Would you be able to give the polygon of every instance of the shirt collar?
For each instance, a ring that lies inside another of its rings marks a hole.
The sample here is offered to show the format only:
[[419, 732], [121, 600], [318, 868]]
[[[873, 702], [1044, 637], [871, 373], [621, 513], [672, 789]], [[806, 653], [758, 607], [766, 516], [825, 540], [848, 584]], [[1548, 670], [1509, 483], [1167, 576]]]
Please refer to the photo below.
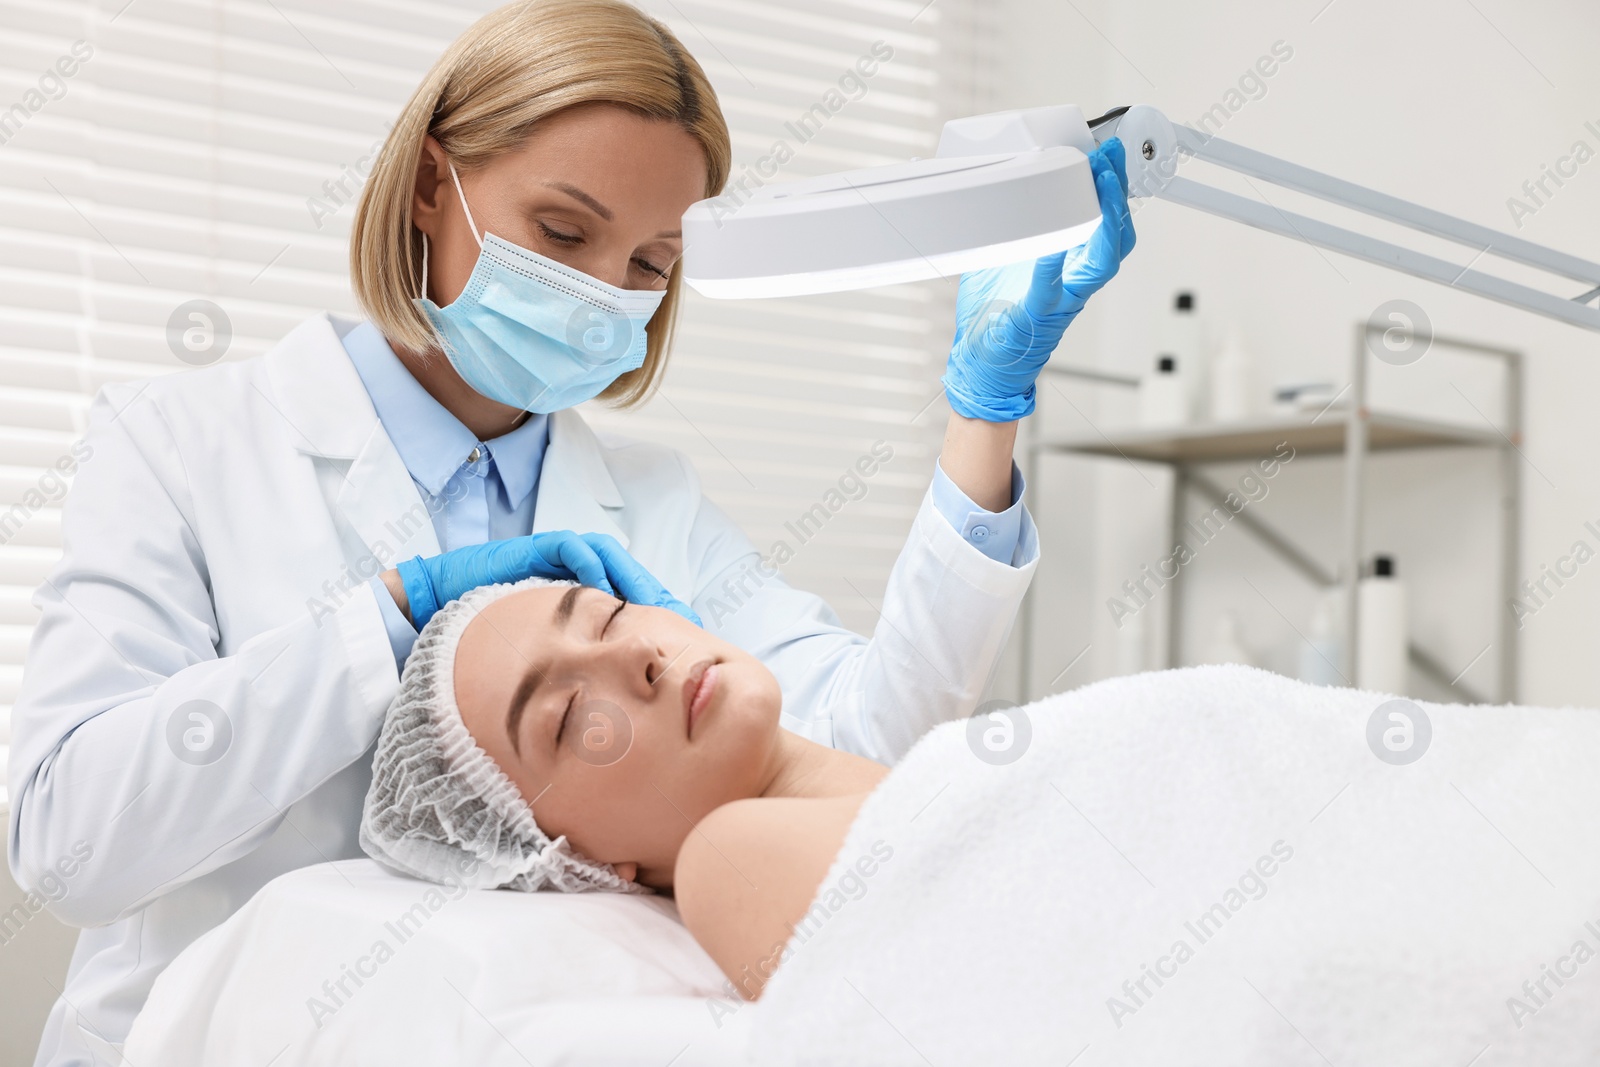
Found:
[[547, 441], [548, 415], [535, 413], [513, 430], [486, 443], [512, 508], [517, 508], [537, 484]]
[[[375, 325], [365, 321], [345, 335], [342, 342], [371, 399], [376, 412], [410, 474], [430, 495], [439, 496], [479, 443], [473, 433], [425, 390], [400, 360]], [[510, 432], [485, 443], [513, 507], [519, 506], [536, 484], [547, 439], [548, 416], [536, 413]]]

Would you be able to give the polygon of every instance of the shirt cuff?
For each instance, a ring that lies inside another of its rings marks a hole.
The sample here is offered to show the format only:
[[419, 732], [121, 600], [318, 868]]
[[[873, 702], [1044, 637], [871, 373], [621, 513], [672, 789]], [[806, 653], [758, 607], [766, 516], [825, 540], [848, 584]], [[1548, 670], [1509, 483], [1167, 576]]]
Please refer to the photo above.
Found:
[[1022, 523], [1025, 482], [1016, 464], [1012, 464], [1011, 505], [1005, 511], [996, 513], [981, 508], [956, 486], [937, 462], [932, 485], [932, 498], [936, 509], [967, 542], [990, 559], [1010, 564], [1018, 544]]
[[392, 595], [380, 576], [376, 576], [368, 582], [373, 588], [385, 626], [398, 671], [403, 674], [404, 664], [418, 637], [418, 632], [400, 611]]

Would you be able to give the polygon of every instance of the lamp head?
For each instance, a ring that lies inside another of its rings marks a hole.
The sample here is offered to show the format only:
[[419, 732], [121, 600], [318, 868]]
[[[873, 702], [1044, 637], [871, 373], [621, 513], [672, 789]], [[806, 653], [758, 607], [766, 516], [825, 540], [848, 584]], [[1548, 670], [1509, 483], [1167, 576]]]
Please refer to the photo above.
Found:
[[978, 116], [946, 123], [936, 157], [725, 193], [693, 204], [683, 217], [685, 281], [706, 297], [733, 298], [803, 295], [922, 280], [1031, 259], [1084, 243], [1100, 223], [1100, 210], [1088, 156], [1096, 140], [1077, 107], [1059, 106]]

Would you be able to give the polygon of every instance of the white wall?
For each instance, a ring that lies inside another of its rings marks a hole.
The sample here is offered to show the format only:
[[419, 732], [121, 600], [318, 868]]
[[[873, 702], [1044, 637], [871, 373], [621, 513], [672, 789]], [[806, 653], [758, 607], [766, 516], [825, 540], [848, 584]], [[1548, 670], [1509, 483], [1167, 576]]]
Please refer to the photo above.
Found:
[[[1591, 259], [1600, 258], [1600, 159], [1592, 160], [1518, 229], [1506, 201], [1580, 140], [1600, 151], [1600, 75], [1593, 60], [1600, 10], [1579, 0], [1408, 0], [1403, 4], [1373, 0], [1237, 0], [1197, 5], [1170, 0], [1064, 5], [1055, 0], [999, 0], [1000, 48], [996, 107], [1075, 101], [1091, 115], [1123, 103], [1152, 103], [1177, 121], [1196, 121], [1280, 40], [1294, 53], [1219, 132], [1230, 140]], [[1144, 203], [1136, 216], [1140, 244], [1120, 275], [1074, 326], [1057, 358], [1141, 371], [1156, 351], [1172, 292], [1193, 287], [1213, 341], [1223, 325], [1237, 325], [1270, 380], [1316, 377], [1345, 382], [1355, 327], [1387, 299], [1404, 297], [1424, 308], [1437, 332], [1522, 349], [1528, 354], [1522, 576], [1536, 576], [1581, 537], [1600, 549], [1582, 523], [1600, 517], [1600, 486], [1591, 472], [1598, 439], [1593, 409], [1600, 394], [1600, 337], [1165, 203]], [[1117, 672], [1117, 635], [1104, 601], [1141, 565], [1165, 553], [1166, 482], [1157, 471], [1065, 459], [1049, 463], [1032, 492], [1048, 555], [1037, 590], [1045, 609], [1033, 683], [1035, 693], [1072, 687]], [[1508, 610], [1489, 584], [1496, 555], [1491, 458], [1451, 452], [1378, 461], [1367, 533], [1368, 550], [1393, 550], [1413, 591], [1413, 635], [1454, 670], [1464, 668], [1492, 637], [1493, 612]], [[1193, 565], [1184, 642], [1190, 661], [1204, 649], [1220, 610], [1235, 610], [1263, 666], [1287, 667], [1311, 610], [1311, 590], [1233, 527]], [[1600, 705], [1600, 681], [1588, 652], [1600, 628], [1600, 568], [1584, 567], [1522, 630], [1522, 700]], [[1309, 459], [1284, 471], [1257, 513], [1301, 537], [1330, 566], [1338, 548], [1339, 464]], [[1468, 362], [1437, 349], [1411, 368], [1388, 369], [1381, 386], [1393, 397], [1478, 425], [1496, 394]], [[1045, 430], [1112, 429], [1132, 416], [1127, 397], [1078, 387], [1045, 391]], [[1489, 692], [1496, 682], [1492, 651], [1463, 680]], [[1186, 172], [1254, 197], [1253, 188], [1192, 163]], [[1272, 204], [1305, 211], [1304, 202], [1257, 183]], [[1091, 650], [1071, 672], [1051, 680], [1087, 643]], [[1554, 291], [1573, 296], [1583, 287], [1556, 279]], [[1415, 677], [1417, 695], [1442, 695]]]

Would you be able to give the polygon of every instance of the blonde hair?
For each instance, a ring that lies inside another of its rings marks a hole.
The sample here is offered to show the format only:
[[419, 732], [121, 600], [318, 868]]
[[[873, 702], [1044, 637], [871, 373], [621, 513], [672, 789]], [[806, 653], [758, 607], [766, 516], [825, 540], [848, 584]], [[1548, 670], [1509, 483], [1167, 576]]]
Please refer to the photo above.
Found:
[[[410, 351], [428, 351], [439, 343], [432, 327], [411, 301], [421, 288], [423, 237], [411, 222], [417, 170], [426, 135], [432, 134], [456, 166], [467, 171], [520, 146], [538, 121], [581, 104], [608, 103], [651, 119], [675, 122], [699, 141], [707, 160], [706, 198], [717, 195], [728, 176], [731, 153], [729, 134], [712, 87], [700, 66], [666, 27], [622, 0], [523, 0], [495, 10], [475, 23], [445, 51], [410, 98], [383, 146], [363, 190], [353, 224], [350, 253], [351, 284], [362, 307], [392, 344]], [[647, 356], [641, 368], [623, 375], [599, 396], [621, 407], [637, 404], [652, 393], [664, 368], [681, 290], [681, 273], [673, 271], [662, 303], [649, 323]]]

